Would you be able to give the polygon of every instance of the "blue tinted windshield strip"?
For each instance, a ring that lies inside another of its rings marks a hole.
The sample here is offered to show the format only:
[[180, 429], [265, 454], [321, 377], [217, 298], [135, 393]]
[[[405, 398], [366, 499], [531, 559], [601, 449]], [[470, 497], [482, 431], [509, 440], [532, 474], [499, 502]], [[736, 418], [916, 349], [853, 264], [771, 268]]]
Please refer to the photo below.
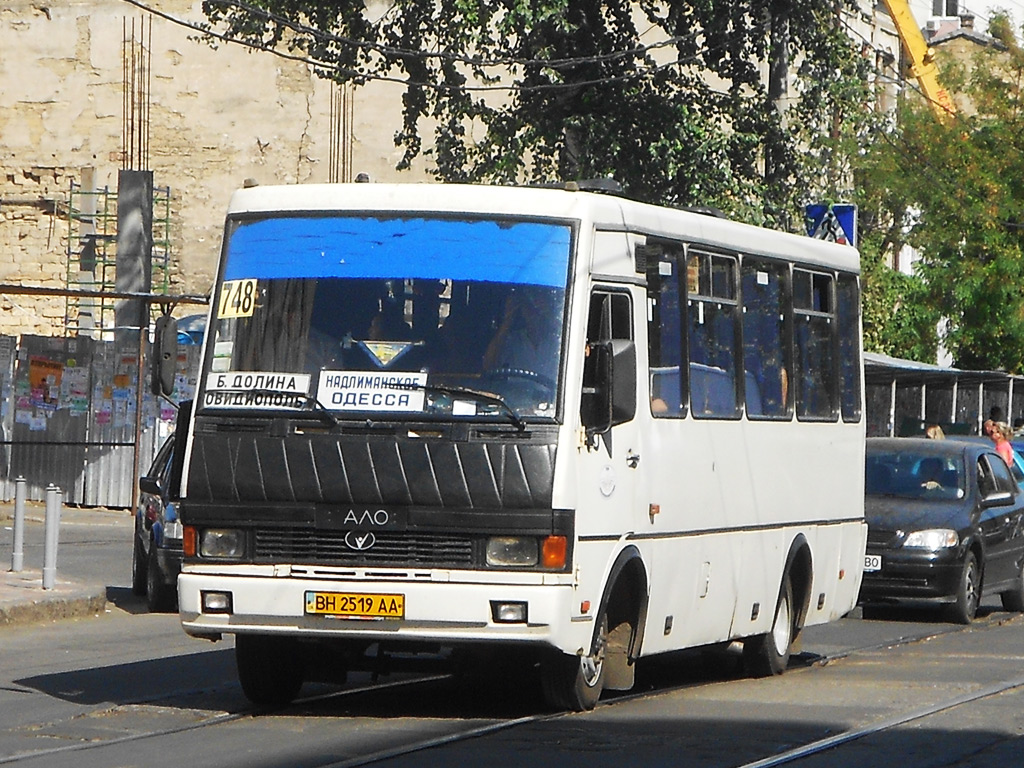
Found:
[[368, 278], [425, 278], [517, 283], [562, 287], [566, 284], [571, 234], [569, 225], [532, 222], [476, 221], [412, 218], [320, 217], [277, 217], [240, 223], [231, 235], [227, 250], [226, 280], [325, 277]]

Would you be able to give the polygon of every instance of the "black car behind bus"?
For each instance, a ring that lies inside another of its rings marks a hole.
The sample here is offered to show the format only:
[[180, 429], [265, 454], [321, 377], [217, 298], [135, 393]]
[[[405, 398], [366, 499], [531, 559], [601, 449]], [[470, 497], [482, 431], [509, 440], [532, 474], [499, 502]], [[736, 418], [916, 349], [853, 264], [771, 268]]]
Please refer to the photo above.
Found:
[[999, 594], [1005, 609], [1024, 612], [1024, 493], [992, 445], [963, 441], [908, 438], [871, 438], [867, 440], [865, 513], [869, 529], [861, 600], [866, 603], [878, 601], [923, 601], [943, 605], [951, 621], [970, 623], [983, 596]]

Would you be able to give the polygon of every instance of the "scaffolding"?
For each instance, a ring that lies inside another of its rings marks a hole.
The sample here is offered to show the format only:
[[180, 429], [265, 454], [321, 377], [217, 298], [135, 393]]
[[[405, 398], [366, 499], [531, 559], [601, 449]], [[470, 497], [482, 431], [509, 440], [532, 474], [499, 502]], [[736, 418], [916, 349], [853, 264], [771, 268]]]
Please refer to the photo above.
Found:
[[[67, 287], [94, 291], [114, 291], [116, 286], [117, 193], [108, 188], [89, 190], [72, 180], [68, 200]], [[153, 187], [152, 256], [152, 293], [165, 294], [169, 293], [172, 249], [171, 232], [171, 191], [169, 187]], [[65, 335], [82, 335], [104, 340], [112, 340], [115, 323], [115, 300], [71, 297], [65, 299]]]

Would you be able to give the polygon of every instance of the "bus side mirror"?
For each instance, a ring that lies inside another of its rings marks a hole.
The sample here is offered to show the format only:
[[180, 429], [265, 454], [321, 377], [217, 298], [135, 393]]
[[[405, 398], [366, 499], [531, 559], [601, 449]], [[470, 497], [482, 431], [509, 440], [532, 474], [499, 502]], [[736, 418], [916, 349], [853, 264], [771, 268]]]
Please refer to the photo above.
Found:
[[180, 491], [185, 459], [186, 442], [194, 401], [188, 400], [180, 402], [176, 416], [175, 441], [172, 449], [171, 468], [168, 484], [168, 499], [174, 502], [181, 499]]
[[636, 413], [636, 390], [637, 368], [635, 343], [629, 340], [617, 340], [611, 340], [612, 356], [612, 426], [628, 422], [634, 418]]
[[613, 426], [630, 421], [636, 416], [636, 351], [633, 341], [618, 339], [591, 344], [584, 364], [583, 387], [581, 403], [581, 420], [589, 436], [606, 433]]
[[156, 321], [155, 325], [154, 342], [151, 357], [151, 392], [156, 395], [169, 395], [173, 392], [176, 374], [178, 334], [177, 320], [169, 315], [161, 315]]

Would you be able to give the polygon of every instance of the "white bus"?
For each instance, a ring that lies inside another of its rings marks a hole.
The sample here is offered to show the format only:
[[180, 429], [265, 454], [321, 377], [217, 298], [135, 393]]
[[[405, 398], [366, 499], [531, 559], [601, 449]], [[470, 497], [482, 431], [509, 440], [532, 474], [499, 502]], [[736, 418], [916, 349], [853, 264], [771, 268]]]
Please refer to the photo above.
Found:
[[539, 669], [542, 690], [551, 705], [578, 710], [594, 707], [603, 689], [629, 690], [637, 658], [655, 653], [738, 640], [753, 675], [780, 674], [802, 627], [837, 619], [856, 605], [867, 535], [863, 517], [864, 432], [857, 251], [841, 246], [575, 188], [358, 184], [245, 188], [232, 197], [184, 465], [180, 514], [185, 526], [185, 559], [178, 585], [181, 623], [189, 635], [215, 639], [232, 632], [241, 685], [254, 703], [283, 704], [295, 698], [303, 681], [337, 676], [398, 649], [488, 653]]

